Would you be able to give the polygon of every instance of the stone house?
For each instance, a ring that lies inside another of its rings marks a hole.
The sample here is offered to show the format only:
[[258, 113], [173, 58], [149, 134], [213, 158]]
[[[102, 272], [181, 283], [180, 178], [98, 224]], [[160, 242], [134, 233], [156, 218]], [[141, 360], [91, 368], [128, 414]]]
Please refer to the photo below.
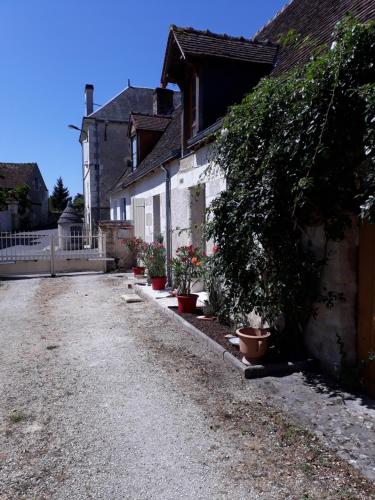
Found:
[[[48, 190], [44, 181], [37, 163], [0, 163], [0, 189], [10, 194], [6, 199], [6, 209], [0, 212], [0, 231], [14, 231], [20, 229], [30, 229], [42, 226], [48, 223]], [[22, 205], [13, 194], [14, 190], [21, 186], [28, 186], [28, 207], [22, 207]]]
[[109, 191], [129, 165], [130, 161], [130, 144], [127, 136], [128, 120], [131, 111], [147, 113], [152, 111], [153, 101], [153, 89], [129, 86], [105, 104], [94, 111], [94, 86], [87, 84], [85, 88], [85, 115], [82, 120], [81, 132], [79, 138], [82, 148], [82, 169], [85, 203], [85, 224], [91, 229], [96, 228], [100, 220], [109, 220], [110, 213]]
[[[132, 171], [122, 176], [111, 196], [112, 218], [115, 212], [115, 200], [123, 199], [126, 206], [126, 218], [134, 222], [136, 235], [152, 241], [159, 232], [164, 235], [169, 257], [180, 244], [201, 244], [201, 226], [205, 218], [205, 212], [210, 203], [225, 186], [225, 181], [217, 169], [207, 174], [213, 134], [220, 129], [223, 117], [231, 104], [238, 102], [266, 75], [279, 75], [308, 60], [312, 51], [331, 44], [335, 24], [349, 12], [363, 22], [375, 18], [375, 0], [293, 0], [250, 40], [174, 26], [170, 28], [162, 72], [161, 84], [165, 88], [169, 83], [177, 84], [181, 91], [182, 103], [173, 113], [162, 134], [151, 151], [133, 153]], [[332, 258], [326, 271], [325, 283], [343, 291], [347, 300], [330, 311], [321, 309], [318, 318], [311, 321], [306, 332], [306, 343], [313, 354], [332, 372], [337, 372], [341, 362], [340, 348], [337, 342], [337, 333], [341, 338], [349, 360], [353, 362], [364, 353], [375, 349], [375, 333], [370, 320], [375, 312], [372, 302], [366, 299], [375, 283], [375, 264], [370, 256], [375, 237], [368, 237], [370, 243], [360, 246], [362, 261], [358, 260], [358, 242], [361, 237], [355, 225], [343, 243], [331, 245]], [[320, 228], [312, 228], [311, 238], [318, 253], [322, 244]], [[369, 285], [366, 269], [362, 272], [366, 279], [358, 275], [358, 266], [363, 269], [363, 262], [370, 260], [373, 278]], [[286, 46], [279, 43], [282, 36], [294, 32], [294, 42]], [[363, 327], [357, 328], [357, 312], [359, 308]], [[128, 138], [138, 127], [135, 122]], [[358, 305], [358, 296], [364, 298]]]

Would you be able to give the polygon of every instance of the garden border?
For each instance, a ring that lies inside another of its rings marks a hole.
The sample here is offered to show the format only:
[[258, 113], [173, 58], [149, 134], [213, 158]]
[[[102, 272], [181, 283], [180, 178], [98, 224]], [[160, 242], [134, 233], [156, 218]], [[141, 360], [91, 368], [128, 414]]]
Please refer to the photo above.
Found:
[[200, 330], [178, 315], [174, 311], [163, 305], [155, 298], [146, 293], [143, 286], [135, 284], [132, 286], [139, 297], [156, 305], [163, 314], [180, 326], [197, 338], [205, 343], [209, 350], [231, 367], [241, 373], [242, 377], [246, 379], [250, 379], [271, 376], [281, 376], [314, 368], [316, 364], [315, 360], [311, 359], [295, 362], [285, 362], [266, 365], [257, 365], [249, 367], [245, 365], [222, 346], [213, 340]]

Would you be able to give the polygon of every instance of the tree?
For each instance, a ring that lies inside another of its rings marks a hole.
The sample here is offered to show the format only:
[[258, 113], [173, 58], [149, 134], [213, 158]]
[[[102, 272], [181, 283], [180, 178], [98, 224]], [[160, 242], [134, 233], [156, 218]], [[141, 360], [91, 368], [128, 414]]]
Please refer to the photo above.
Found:
[[73, 206], [76, 210], [82, 214], [83, 214], [84, 210], [84, 198], [83, 194], [79, 193], [77, 193], [73, 199]]
[[50, 198], [51, 204], [52, 209], [62, 212], [66, 207], [69, 201], [69, 191], [67, 187], [65, 187], [63, 181], [61, 177], [59, 177], [53, 189], [53, 192]]

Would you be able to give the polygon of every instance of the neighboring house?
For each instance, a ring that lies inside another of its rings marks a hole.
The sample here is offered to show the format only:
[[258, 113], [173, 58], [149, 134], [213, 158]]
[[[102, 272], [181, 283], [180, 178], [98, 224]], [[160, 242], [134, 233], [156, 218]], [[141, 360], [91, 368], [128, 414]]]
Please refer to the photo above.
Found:
[[[181, 90], [182, 104], [151, 151], [144, 159], [138, 143], [136, 155], [134, 141], [132, 172], [123, 176], [111, 196], [112, 200], [124, 199], [124, 218], [134, 221], [136, 235], [152, 241], [159, 232], [164, 235], [169, 258], [180, 244], [200, 245], [202, 241], [201, 226], [205, 219], [205, 211], [212, 201], [226, 186], [218, 168], [207, 174], [213, 134], [218, 131], [229, 106], [239, 101], [266, 75], [279, 75], [307, 61], [314, 50], [331, 45], [335, 24], [350, 12], [363, 22], [375, 18], [375, 0], [293, 0], [271, 21], [256, 34], [252, 40], [173, 26], [170, 29], [162, 73], [162, 87], [176, 83]], [[333, 248], [335, 256], [327, 270], [327, 280], [344, 292], [346, 302], [335, 306], [332, 311], [321, 311], [317, 320], [312, 320], [306, 332], [308, 344], [312, 353], [334, 372], [342, 361], [336, 333], [340, 333], [350, 362], [354, 360], [358, 351], [357, 336], [357, 301], [358, 283], [357, 234], [354, 230], [345, 241]], [[292, 43], [288, 45], [279, 44], [284, 35], [291, 35]], [[369, 289], [361, 294], [365, 296], [373, 292]], [[371, 265], [374, 270], [373, 288], [375, 285], [375, 265]], [[112, 219], [118, 213], [113, 206]], [[134, 122], [133, 132], [138, 128]]]
[[[21, 228], [28, 229], [45, 225], [48, 221], [48, 191], [45, 183], [37, 163], [0, 163], [0, 189], [10, 194], [6, 199], [7, 209], [2, 211], [7, 213], [2, 213], [0, 224], [2, 219], [4, 227], [0, 227], [0, 230], [17, 230]], [[28, 186], [27, 204], [27, 208], [22, 206], [23, 204], [13, 194], [14, 190], [21, 186]]]
[[153, 113], [154, 97], [154, 89], [134, 87], [130, 86], [94, 112], [94, 88], [91, 84], [85, 86], [86, 114], [83, 118], [80, 137], [83, 155], [83, 170], [85, 206], [85, 224], [93, 230], [101, 220], [110, 220], [110, 208], [109, 191], [120, 177], [129, 167], [131, 162], [130, 143], [128, 136], [128, 124], [130, 112], [147, 113]]

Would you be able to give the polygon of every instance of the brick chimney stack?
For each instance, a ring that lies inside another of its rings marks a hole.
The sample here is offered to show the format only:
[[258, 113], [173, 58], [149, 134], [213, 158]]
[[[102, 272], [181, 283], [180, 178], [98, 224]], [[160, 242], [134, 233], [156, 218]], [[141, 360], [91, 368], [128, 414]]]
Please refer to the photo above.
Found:
[[85, 89], [85, 108], [86, 116], [87, 116], [93, 113], [93, 107], [94, 105], [93, 100], [94, 86], [90, 84], [86, 84]]

